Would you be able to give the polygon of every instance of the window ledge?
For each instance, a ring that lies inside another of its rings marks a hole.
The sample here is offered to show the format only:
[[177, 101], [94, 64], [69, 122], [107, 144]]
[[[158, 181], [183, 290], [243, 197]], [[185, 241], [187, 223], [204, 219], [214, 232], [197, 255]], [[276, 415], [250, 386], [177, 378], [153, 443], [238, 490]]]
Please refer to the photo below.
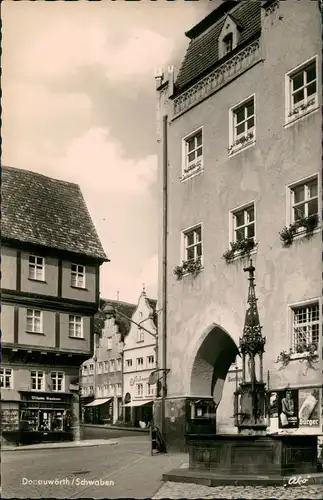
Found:
[[[293, 239], [296, 240], [297, 240], [308, 237], [307, 236], [306, 231], [304, 228], [303, 230], [299, 231], [295, 234]], [[321, 220], [318, 225], [313, 232], [312, 232], [310, 237], [321, 232]]]
[[187, 172], [184, 172], [180, 178], [180, 181], [183, 182], [196, 176], [203, 173], [204, 171], [203, 165], [199, 167], [196, 167], [193, 169]]
[[304, 117], [308, 116], [315, 113], [315, 112], [319, 110], [319, 106], [320, 105], [316, 104], [304, 110], [300, 110], [298, 113], [291, 116], [288, 116], [286, 120], [285, 121], [284, 128], [288, 128], [288, 127], [293, 125], [296, 122]]
[[72, 285], [70, 285], [70, 288], [80, 290], [88, 291], [89, 290], [85, 287], [80, 287]]
[[229, 157], [233, 157], [234, 156], [242, 151], [244, 151], [250, 147], [254, 146], [256, 142], [255, 138], [253, 138], [249, 140], [235, 145], [231, 144], [229, 147], [228, 151], [228, 155]]
[[44, 337], [45, 333], [43, 332], [38, 332], [26, 330], [26, 333], [28, 334], [39, 335], [43, 335]]
[[70, 335], [68, 335], [69, 338], [79, 340], [85, 340], [85, 338], [83, 337], [78, 337]]
[[[290, 360], [295, 360], [302, 359], [306, 358], [309, 354], [309, 351], [301, 353], [294, 353], [290, 355]], [[318, 351], [317, 350], [310, 356], [315, 357], [319, 356], [318, 355]]]
[[253, 254], [257, 253], [258, 247], [258, 243], [256, 243], [255, 246], [250, 252], [244, 254], [243, 255], [241, 251], [239, 252], [235, 252], [235, 254], [231, 262], [233, 262], [246, 257], [248, 258], [251, 255], [255, 255]]
[[47, 284], [47, 281], [45, 280], [34, 278], [32, 278], [28, 277], [28, 280], [31, 281], [41, 283]]
[[188, 273], [183, 274], [181, 279], [183, 279], [183, 278], [191, 276], [192, 277], [196, 277], [204, 270], [204, 266], [203, 265], [195, 276], [193, 276], [193, 273], [186, 272]]

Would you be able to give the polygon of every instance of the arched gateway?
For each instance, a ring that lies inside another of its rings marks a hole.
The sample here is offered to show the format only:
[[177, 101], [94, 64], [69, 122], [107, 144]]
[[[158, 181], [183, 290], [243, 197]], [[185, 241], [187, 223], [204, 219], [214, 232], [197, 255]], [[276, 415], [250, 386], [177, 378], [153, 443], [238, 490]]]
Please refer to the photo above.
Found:
[[190, 383], [190, 395], [193, 397], [213, 398], [214, 402], [218, 405], [222, 397], [223, 386], [229, 369], [239, 352], [237, 345], [229, 334], [221, 327], [213, 322], [204, 332], [201, 337], [193, 358], [191, 366]]

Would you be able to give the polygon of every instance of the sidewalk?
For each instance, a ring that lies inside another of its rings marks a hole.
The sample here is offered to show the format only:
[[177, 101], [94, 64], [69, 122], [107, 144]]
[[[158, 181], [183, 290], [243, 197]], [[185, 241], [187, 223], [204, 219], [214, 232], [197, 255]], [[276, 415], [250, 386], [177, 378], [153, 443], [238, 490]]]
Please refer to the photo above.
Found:
[[101, 425], [93, 424], [81, 424], [81, 427], [87, 427], [107, 429], [118, 430], [129, 431], [140, 432], [149, 433], [149, 428], [145, 428], [131, 427], [116, 426], [111, 424], [105, 424]]
[[33, 450], [46, 449], [69, 448], [73, 448], [90, 447], [102, 445], [117, 445], [118, 441], [114, 439], [92, 439], [94, 440], [75, 441], [52, 443], [43, 443], [28, 445], [13, 446], [1, 445], [1, 451], [22, 451]]

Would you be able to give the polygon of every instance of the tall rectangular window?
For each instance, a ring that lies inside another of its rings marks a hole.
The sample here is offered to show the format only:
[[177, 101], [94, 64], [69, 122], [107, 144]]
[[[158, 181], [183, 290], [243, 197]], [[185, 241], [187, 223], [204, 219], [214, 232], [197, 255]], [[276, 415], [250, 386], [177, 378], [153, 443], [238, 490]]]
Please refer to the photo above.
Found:
[[78, 288], [85, 288], [85, 266], [76, 264], [71, 264], [71, 286]]
[[316, 349], [318, 349], [319, 341], [319, 301], [307, 305], [294, 307], [292, 309], [293, 321], [292, 325], [293, 347], [294, 352], [302, 352], [314, 345]]
[[286, 94], [287, 104], [287, 120], [290, 121], [298, 118], [308, 111], [310, 111], [318, 105], [317, 80], [317, 66], [316, 57], [298, 67], [287, 74]]
[[82, 317], [80, 316], [69, 315], [69, 336], [71, 337], [82, 338], [83, 336], [83, 332]]
[[31, 386], [32, 390], [35, 390], [40, 391], [44, 390], [44, 372], [42, 371], [31, 371]]
[[137, 383], [136, 386], [136, 395], [139, 396], [143, 396], [143, 384], [141, 383]]
[[150, 368], [154, 366], [154, 356], [152, 355], [148, 356], [147, 357], [147, 367]]
[[251, 96], [236, 106], [230, 109], [230, 114], [229, 118], [230, 122], [229, 147], [229, 155], [241, 150], [255, 142], [256, 130], [255, 101], [255, 96]]
[[110, 372], [114, 372], [115, 370], [115, 360], [111, 359], [113, 360], [110, 360]]
[[318, 180], [317, 176], [314, 178], [312, 178], [296, 185], [290, 188], [291, 192], [292, 223], [296, 222], [305, 217], [313, 216], [318, 214], [319, 210], [318, 203]]
[[139, 326], [137, 329], [137, 342], [144, 342], [144, 330]]
[[143, 366], [143, 359], [144, 358], [140, 357], [138, 358], [137, 359], [137, 368], [142, 368]]
[[254, 203], [253, 203], [243, 208], [232, 212], [233, 220], [233, 241], [240, 241], [244, 239], [250, 239], [255, 237], [255, 212]]
[[183, 178], [188, 177], [200, 171], [202, 171], [203, 167], [203, 131], [201, 127], [200, 129], [187, 136], [183, 140], [183, 149], [182, 174]]
[[194, 228], [187, 230], [183, 232], [184, 240], [184, 260], [186, 261], [197, 260], [202, 258], [202, 226], [200, 225]]
[[52, 386], [52, 390], [55, 391], [59, 392], [64, 391], [64, 372], [51, 372], [51, 378]]
[[40, 281], [44, 281], [45, 263], [45, 259], [42, 257], [37, 256], [33, 255], [29, 255], [29, 276], [28, 274], [29, 279]]
[[6, 389], [12, 389], [13, 387], [13, 370], [9, 368], [0, 368], [0, 387]]
[[42, 312], [38, 310], [31, 309], [27, 309], [26, 318], [26, 326], [27, 332], [34, 333], [42, 333]]

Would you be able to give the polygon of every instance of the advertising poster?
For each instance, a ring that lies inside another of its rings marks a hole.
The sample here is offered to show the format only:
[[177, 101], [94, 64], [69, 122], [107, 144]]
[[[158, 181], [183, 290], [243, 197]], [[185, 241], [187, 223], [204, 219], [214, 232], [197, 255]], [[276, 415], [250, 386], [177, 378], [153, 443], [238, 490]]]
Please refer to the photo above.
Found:
[[299, 389], [299, 427], [320, 427], [320, 389]]
[[299, 423], [298, 420], [299, 407], [298, 402], [298, 390], [288, 389], [284, 391], [278, 391], [278, 412], [279, 428], [282, 429], [298, 428]]

